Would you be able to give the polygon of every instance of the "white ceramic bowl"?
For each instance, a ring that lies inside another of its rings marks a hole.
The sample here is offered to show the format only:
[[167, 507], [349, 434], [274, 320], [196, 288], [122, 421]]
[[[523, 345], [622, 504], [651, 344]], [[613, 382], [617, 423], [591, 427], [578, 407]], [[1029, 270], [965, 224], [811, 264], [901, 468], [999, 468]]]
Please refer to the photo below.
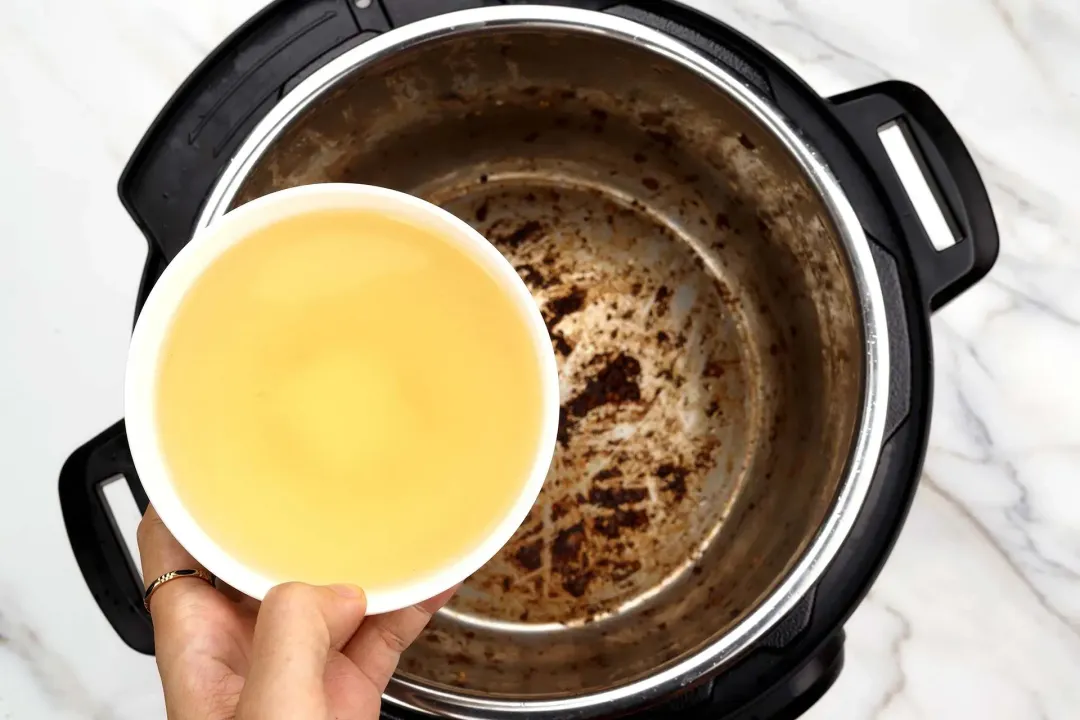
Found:
[[522, 523], [539, 494], [552, 459], [558, 430], [559, 390], [555, 359], [546, 326], [529, 290], [508, 261], [486, 239], [461, 220], [438, 207], [410, 195], [378, 187], [350, 184], [321, 184], [293, 188], [268, 195], [237, 208], [197, 234], [175, 258], [154, 287], [138, 319], [129, 350], [125, 387], [125, 408], [127, 436], [138, 475], [150, 501], [174, 536], [199, 562], [225, 582], [251, 597], [261, 599], [275, 583], [305, 578], [269, 578], [237, 561], [208, 535], [181, 502], [161, 452], [156, 421], [156, 389], [160, 352], [178, 307], [195, 281], [224, 251], [263, 227], [302, 213], [326, 209], [365, 209], [426, 226], [461, 249], [493, 275], [520, 311], [534, 340], [541, 371], [544, 415], [534, 460], [515, 503], [493, 532], [466, 555], [431, 574], [414, 578], [397, 588], [368, 594], [368, 613], [375, 614], [396, 610], [424, 601], [465, 580], [498, 552]]

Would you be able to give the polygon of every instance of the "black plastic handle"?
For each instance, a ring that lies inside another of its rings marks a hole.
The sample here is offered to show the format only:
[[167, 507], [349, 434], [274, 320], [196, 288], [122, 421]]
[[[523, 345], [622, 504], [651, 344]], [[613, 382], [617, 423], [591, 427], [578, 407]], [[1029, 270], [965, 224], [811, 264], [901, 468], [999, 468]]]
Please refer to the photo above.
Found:
[[143, 606], [143, 588], [133, 565], [134, 559], [129, 556], [102, 491], [105, 484], [121, 477], [126, 480], [140, 510], [145, 511], [148, 500], [138, 480], [128, 446], [124, 422], [120, 421], [75, 451], [64, 464], [59, 479], [60, 502], [67, 533], [77, 562], [91, 593], [109, 622], [127, 645], [144, 654], [154, 654], [152, 623]]
[[806, 657], [798, 661], [787, 673], [770, 681], [762, 676], [751, 674], [735, 678], [725, 677], [706, 682], [629, 716], [635, 718], [678, 717], [683, 720], [794, 720], [802, 715], [828, 691], [838, 678], [843, 668], [845, 633], [840, 628]]
[[[999, 251], [999, 238], [995, 219], [986, 189], [975, 163], [956, 130], [933, 100], [919, 88], [906, 82], [888, 81], [831, 98], [837, 115], [865, 155], [897, 213], [908, 243], [925, 300], [931, 310], [939, 309], [984, 277], [993, 266]], [[952, 220], [958, 237], [955, 244], [942, 250], [935, 249], [880, 139], [879, 129], [895, 120], [905, 132], [912, 150], [947, 220]]]
[[233, 153], [257, 122], [279, 101], [284, 87], [296, 76], [306, 74], [346, 49], [389, 28], [380, 2], [370, 2], [365, 9], [350, 0], [276, 0], [235, 31], [198, 66], [164, 107], [140, 143], [121, 176], [118, 189], [122, 203], [150, 242], [170, 261], [189, 240], [202, 205]]
[[760, 694], [749, 704], [724, 720], [795, 720], [803, 715], [833, 686], [843, 669], [845, 656], [845, 634], [843, 630], [839, 630], [822, 644], [803, 664], [770, 689]]

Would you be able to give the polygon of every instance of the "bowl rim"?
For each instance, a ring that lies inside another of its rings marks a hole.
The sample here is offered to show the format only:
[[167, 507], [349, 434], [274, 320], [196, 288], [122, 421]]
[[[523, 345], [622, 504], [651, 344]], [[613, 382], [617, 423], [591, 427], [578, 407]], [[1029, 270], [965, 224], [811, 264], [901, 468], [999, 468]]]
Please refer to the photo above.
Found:
[[241, 563], [207, 533], [179, 498], [161, 447], [157, 423], [157, 383], [162, 350], [176, 313], [195, 282], [222, 254], [264, 227], [311, 212], [346, 209], [370, 211], [431, 230], [464, 252], [494, 278], [514, 304], [534, 343], [541, 381], [541, 430], [527, 477], [511, 507], [484, 538], [465, 555], [430, 573], [389, 588], [366, 589], [368, 614], [379, 614], [405, 608], [430, 599], [457, 585], [495, 556], [525, 519], [539, 495], [554, 454], [559, 418], [559, 382], [555, 357], [547, 329], [537, 304], [512, 265], [478, 231], [448, 212], [421, 199], [386, 188], [358, 184], [328, 183], [299, 187], [272, 193], [239, 207], [198, 232], [166, 268], [145, 303], [132, 336], [125, 377], [125, 410], [128, 441], [139, 479], [157, 513], [182, 546], [209, 571], [244, 594], [259, 600], [276, 584], [305, 578], [273, 578]]

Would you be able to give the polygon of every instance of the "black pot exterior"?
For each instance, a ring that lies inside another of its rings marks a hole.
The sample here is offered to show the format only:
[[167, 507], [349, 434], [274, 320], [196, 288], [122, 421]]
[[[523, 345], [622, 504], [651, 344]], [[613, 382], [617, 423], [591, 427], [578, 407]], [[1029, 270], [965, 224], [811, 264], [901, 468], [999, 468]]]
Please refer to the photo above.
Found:
[[[984, 186], [963, 143], [936, 105], [917, 87], [894, 81], [823, 100], [775, 57], [732, 29], [685, 7], [666, 1], [562, 0], [555, 3], [617, 14], [671, 34], [734, 73], [776, 105], [823, 156], [848, 197], [870, 241], [885, 300], [889, 334], [890, 382], [886, 438], [868, 497], [844, 546], [815, 588], [773, 630], [720, 675], [642, 712], [731, 718], [795, 718], [831, 687], [843, 664], [843, 624], [867, 592], [896, 540], [913, 496], [926, 449], [932, 401], [932, 359], [928, 315], [978, 281], [992, 267], [999, 248], [996, 227]], [[190, 238], [205, 199], [243, 138], [291, 87], [330, 59], [382, 32], [430, 16], [461, 9], [516, 3], [490, 0], [382, 0], [362, 9], [347, 0], [276, 0], [227, 39], [186, 80], [149, 129], [125, 169], [119, 184], [120, 200], [147, 237], [149, 250], [137, 303], [136, 314], [167, 263]], [[74, 452], [60, 474], [60, 499], [71, 545], [91, 592], [121, 638], [137, 652], [153, 653], [152, 626], [142, 607], [142, 590], [100, 491], [103, 482], [123, 475], [142, 510], [147, 503], [131, 462], [122, 421]], [[935, 251], [878, 137], [879, 128], [899, 122], [958, 239], [951, 248]], [[410, 717], [407, 713], [387, 707], [387, 717]]]

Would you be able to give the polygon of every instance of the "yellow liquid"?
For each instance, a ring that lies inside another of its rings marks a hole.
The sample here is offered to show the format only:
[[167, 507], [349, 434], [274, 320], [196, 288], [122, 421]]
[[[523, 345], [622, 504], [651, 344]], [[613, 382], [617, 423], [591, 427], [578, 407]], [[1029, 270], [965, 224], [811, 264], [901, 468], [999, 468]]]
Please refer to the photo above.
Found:
[[241, 241], [214, 262], [186, 295], [169, 331], [158, 372], [157, 411], [163, 453], [182, 502], [205, 532], [235, 559], [275, 580], [358, 584], [371, 592], [423, 577], [472, 551], [510, 509], [530, 472], [541, 430], [542, 396], [540, 367], [525, 318], [482, 267], [432, 232], [362, 210], [313, 213], [276, 224]]

